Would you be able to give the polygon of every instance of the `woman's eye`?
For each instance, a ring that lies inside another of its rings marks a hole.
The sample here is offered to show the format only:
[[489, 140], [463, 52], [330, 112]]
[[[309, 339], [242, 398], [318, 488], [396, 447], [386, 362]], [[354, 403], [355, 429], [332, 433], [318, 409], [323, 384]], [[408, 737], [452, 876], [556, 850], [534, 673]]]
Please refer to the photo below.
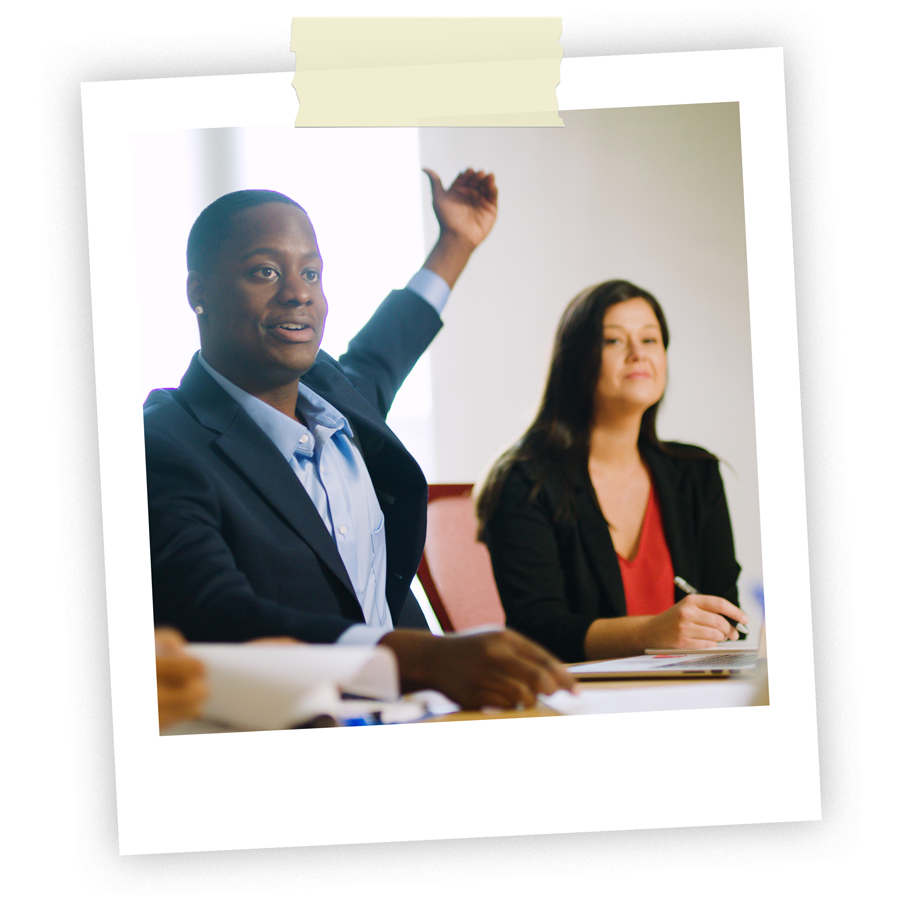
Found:
[[651, 338], [646, 338], [644, 339], [644, 343], [649, 344], [654, 344], [658, 343], [658, 339], [654, 337], [649, 337]]
[[606, 338], [604, 341], [605, 345], [609, 346], [619, 344], [622, 340], [618, 338]]
[[317, 270], [311, 269], [306, 271], [304, 274], [307, 280], [314, 282], [319, 281], [320, 274]]

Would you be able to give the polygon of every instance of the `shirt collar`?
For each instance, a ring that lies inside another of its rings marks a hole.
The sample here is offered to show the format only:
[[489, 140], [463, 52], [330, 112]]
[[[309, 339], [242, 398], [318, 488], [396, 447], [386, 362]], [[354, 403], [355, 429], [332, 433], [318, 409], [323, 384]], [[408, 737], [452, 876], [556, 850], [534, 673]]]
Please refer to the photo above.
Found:
[[273, 443], [286, 460], [290, 460], [298, 446], [302, 436], [318, 424], [338, 432], [343, 432], [352, 437], [352, 428], [344, 416], [328, 402], [302, 383], [298, 383], [298, 395], [297, 408], [307, 425], [301, 424], [237, 386], [209, 365], [200, 352], [197, 357], [201, 365], [226, 393], [239, 403]]

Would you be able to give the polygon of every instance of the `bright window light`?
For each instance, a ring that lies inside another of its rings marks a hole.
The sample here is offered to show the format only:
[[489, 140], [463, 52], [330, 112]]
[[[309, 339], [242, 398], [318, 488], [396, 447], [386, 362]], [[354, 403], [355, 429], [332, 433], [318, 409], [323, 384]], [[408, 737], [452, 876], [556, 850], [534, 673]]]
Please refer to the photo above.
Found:
[[[141, 313], [142, 382], [145, 395], [153, 388], [177, 385], [199, 343], [195, 317], [185, 295], [185, 245], [191, 224], [202, 208], [221, 195], [241, 188], [277, 189], [305, 207], [314, 226], [324, 261], [323, 284], [330, 306], [323, 346], [332, 356], [342, 354], [351, 338], [392, 288], [402, 288], [420, 266], [424, 257], [423, 192], [427, 193], [427, 180], [420, 170], [418, 141], [416, 129], [297, 129], [290, 127], [248, 128], [150, 132], [139, 134], [133, 142], [137, 292]], [[434, 466], [430, 368], [426, 354], [399, 394], [388, 421], [430, 477]]]

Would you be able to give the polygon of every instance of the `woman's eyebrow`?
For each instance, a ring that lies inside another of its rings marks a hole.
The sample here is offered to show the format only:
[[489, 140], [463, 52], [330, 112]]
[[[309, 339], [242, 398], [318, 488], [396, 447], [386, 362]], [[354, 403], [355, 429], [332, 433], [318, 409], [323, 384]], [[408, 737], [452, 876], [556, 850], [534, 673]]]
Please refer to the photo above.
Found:
[[[604, 325], [603, 328], [605, 330], [610, 329], [614, 329], [627, 330], [627, 327], [616, 324], [610, 325]], [[640, 327], [639, 330], [642, 331], [646, 329], [653, 329], [661, 331], [660, 327], [656, 324], [647, 324]]]

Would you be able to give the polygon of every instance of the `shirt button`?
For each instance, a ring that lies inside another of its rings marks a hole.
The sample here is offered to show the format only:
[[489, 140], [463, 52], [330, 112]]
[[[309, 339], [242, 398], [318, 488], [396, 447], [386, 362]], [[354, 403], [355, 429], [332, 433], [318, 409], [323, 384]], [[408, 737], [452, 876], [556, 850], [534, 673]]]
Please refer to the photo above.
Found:
[[305, 443], [307, 442], [309, 438], [308, 434], [304, 434], [300, 439], [300, 443]]
[[347, 530], [346, 526], [342, 525], [339, 528], [339, 533], [340, 531], [341, 535], [346, 535], [347, 531]]

